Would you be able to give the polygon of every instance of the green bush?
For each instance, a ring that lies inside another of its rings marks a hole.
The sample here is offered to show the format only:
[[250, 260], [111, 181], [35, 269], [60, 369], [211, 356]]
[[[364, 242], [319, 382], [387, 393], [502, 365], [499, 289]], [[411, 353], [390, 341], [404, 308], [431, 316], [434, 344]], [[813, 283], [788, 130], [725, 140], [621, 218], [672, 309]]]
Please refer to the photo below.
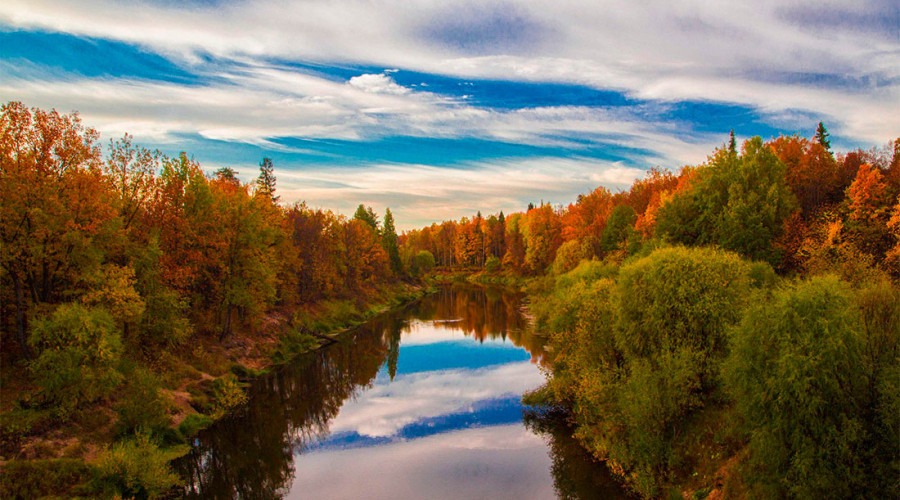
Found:
[[[889, 321], [879, 326], [864, 326], [850, 286], [835, 277], [819, 277], [791, 285], [775, 293], [773, 300], [753, 306], [731, 335], [731, 351], [724, 373], [725, 380], [743, 418], [750, 438], [752, 478], [762, 496], [810, 498], [897, 498], [900, 493], [897, 478], [898, 453], [897, 414], [897, 358], [885, 360], [885, 364], [871, 363], [874, 348], [896, 352], [898, 332], [895, 324]], [[896, 294], [888, 294], [881, 306], [896, 309]], [[862, 300], [874, 307], [877, 302], [871, 296]]]
[[169, 422], [166, 412], [166, 405], [160, 394], [158, 381], [152, 372], [142, 367], [137, 367], [126, 374], [126, 381], [122, 397], [115, 407], [118, 414], [117, 429], [120, 435], [132, 433], [141, 428], [150, 430], [154, 433], [158, 433], [168, 427]]
[[490, 256], [485, 262], [485, 270], [490, 273], [496, 272], [501, 266], [501, 262], [499, 258], [495, 256]]
[[170, 469], [168, 462], [181, 454], [183, 450], [178, 449], [162, 450], [151, 440], [149, 433], [141, 432], [130, 439], [113, 445], [98, 459], [99, 478], [102, 483], [111, 487], [119, 494], [128, 498], [157, 498], [172, 488], [181, 484], [180, 478]]
[[726, 327], [738, 321], [744, 303], [749, 299], [749, 264], [735, 254], [709, 248], [672, 247], [655, 251], [649, 256], [622, 266], [619, 276], [619, 314], [616, 328], [619, 348], [629, 357], [643, 357], [684, 347], [709, 355], [722, 349]]
[[530, 308], [535, 317], [538, 328], [547, 332], [559, 332], [567, 329], [574, 325], [577, 320], [577, 311], [585, 306], [585, 301], [589, 299], [584, 294], [597, 279], [615, 277], [618, 271], [616, 267], [597, 261], [582, 261], [577, 267], [570, 271], [554, 278], [547, 278], [543, 280], [536, 280], [531, 284], [529, 292], [533, 297]]
[[299, 354], [304, 353], [319, 345], [320, 341], [318, 338], [295, 327], [290, 329], [279, 339], [279, 343], [272, 357], [275, 363], [284, 363], [292, 359]]
[[567, 273], [556, 278], [556, 288], [566, 288], [578, 282], [582, 282], [589, 283], [602, 278], [613, 278], [617, 277], [619, 270], [618, 266], [596, 260], [584, 261], [580, 262], [574, 269]]
[[[547, 323], [550, 333], [550, 342], [555, 351], [554, 364], [554, 375], [549, 384], [559, 401], [572, 401], [581, 393], [590, 392], [592, 386], [602, 385], [615, 380], [619, 354], [615, 347], [611, 327], [615, 317], [614, 305], [615, 283], [607, 278], [593, 283], [579, 283], [566, 289], [568, 293], [560, 297], [561, 306]], [[601, 378], [590, 378], [595, 374], [599, 374]]]
[[577, 267], [581, 261], [588, 259], [593, 255], [589, 245], [578, 240], [571, 240], [562, 244], [558, 249], [552, 265], [550, 266], [549, 273], [553, 275], [557, 275], [566, 273]]
[[79, 406], [109, 395], [121, 381], [122, 375], [116, 370], [121, 350], [120, 333], [111, 316], [103, 308], [87, 308], [77, 303], [61, 304], [49, 317], [36, 320], [29, 340], [30, 346], [39, 353], [29, 368], [44, 397], [50, 402], [61, 417], [68, 417]]
[[96, 473], [94, 468], [82, 460], [62, 458], [61, 459], [13, 460], [6, 463], [0, 470], [0, 498], [8, 500], [26, 500], [44, 498], [96, 497], [99, 492], [91, 485]]
[[180, 434], [186, 439], [191, 437], [201, 430], [210, 426], [214, 421], [210, 416], [197, 413], [191, 413], [181, 423], [178, 428]]
[[[417, 277], [423, 276], [433, 269], [435, 265], [435, 259], [432, 253], [426, 250], [422, 250], [415, 253], [413, 249], [409, 249], [408, 252], [405, 252], [403, 257], [404, 262], [410, 276]], [[405, 251], [408, 249], [404, 248], [403, 250]]]
[[598, 457], [606, 460], [642, 495], [655, 497], [682, 455], [672, 448], [694, 412], [710, 403], [717, 386], [718, 367], [724, 355], [726, 329], [738, 321], [742, 310], [751, 295], [750, 265], [732, 253], [712, 249], [671, 247], [655, 250], [645, 257], [632, 259], [618, 270], [599, 263], [584, 263], [571, 272], [559, 277], [545, 302], [538, 307], [538, 318], [549, 332], [554, 355], [554, 370], [550, 385], [557, 400], [570, 402], [578, 425], [578, 438]]
[[243, 386], [234, 375], [230, 373], [215, 380], [214, 385], [214, 394], [213, 411], [211, 416], [215, 419], [219, 418], [245, 404], [248, 398], [244, 391]]

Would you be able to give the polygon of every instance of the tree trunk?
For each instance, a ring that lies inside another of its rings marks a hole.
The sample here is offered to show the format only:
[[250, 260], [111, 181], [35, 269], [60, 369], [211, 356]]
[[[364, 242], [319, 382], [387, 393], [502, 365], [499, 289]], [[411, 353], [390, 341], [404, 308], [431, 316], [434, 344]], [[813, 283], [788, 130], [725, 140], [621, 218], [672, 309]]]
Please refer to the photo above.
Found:
[[232, 312], [232, 305], [227, 305], [226, 307], [224, 324], [219, 338], [220, 342], [222, 341], [231, 334]]
[[31, 353], [27, 343], [26, 334], [24, 296], [21, 282], [16, 274], [11, 274], [14, 284], [16, 299], [16, 323], [17, 339], [22, 349], [22, 353], [26, 359], [31, 359]]

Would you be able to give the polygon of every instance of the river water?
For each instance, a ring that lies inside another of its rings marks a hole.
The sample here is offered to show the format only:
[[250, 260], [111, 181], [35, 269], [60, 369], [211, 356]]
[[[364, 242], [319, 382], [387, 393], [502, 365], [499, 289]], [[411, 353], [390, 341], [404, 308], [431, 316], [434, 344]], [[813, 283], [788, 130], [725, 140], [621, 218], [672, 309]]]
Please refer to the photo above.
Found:
[[539, 367], [546, 357], [540, 339], [531, 335], [521, 311], [521, 297], [505, 290], [456, 284], [400, 310], [387, 313], [340, 337], [339, 342], [301, 357], [252, 383], [247, 407], [198, 434], [190, 453], [174, 464], [186, 481], [186, 498], [308, 499], [565, 499], [625, 498], [603, 465], [592, 460], [571, 438], [571, 431], [558, 416], [537, 413], [520, 402], [523, 393], [541, 386], [544, 379]]

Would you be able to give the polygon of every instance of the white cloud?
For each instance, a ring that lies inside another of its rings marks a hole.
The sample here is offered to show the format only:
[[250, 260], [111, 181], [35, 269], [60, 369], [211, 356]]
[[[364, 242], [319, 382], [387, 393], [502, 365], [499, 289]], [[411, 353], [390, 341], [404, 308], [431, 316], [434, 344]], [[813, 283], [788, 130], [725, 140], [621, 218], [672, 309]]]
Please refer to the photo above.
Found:
[[[833, 133], [868, 143], [882, 143], [896, 135], [900, 113], [900, 40], [895, 29], [887, 33], [870, 19], [897, 19], [897, 9], [888, 3], [841, 0], [825, 3], [806, 0], [786, 6], [779, 0], [748, 3], [694, 1], [673, 3], [661, 0], [649, 2], [506, 0], [502, 3], [467, 1], [450, 8], [436, 0], [361, 2], [340, 0], [292, 5], [268, 0], [189, 8], [175, 5], [139, 5], [111, 0], [90, 0], [74, 3], [55, 0], [9, 0], [0, 7], [0, 22], [19, 28], [48, 30], [126, 41], [196, 64], [206, 54], [231, 60], [254, 61], [261, 56], [332, 63], [342, 62], [408, 69], [463, 77], [565, 82], [622, 90], [636, 97], [666, 100], [705, 99], [746, 104], [770, 113], [795, 109], [831, 118]], [[362, 75], [355, 81], [370, 92], [404, 93], [386, 74]], [[829, 85], [810, 83], [803, 74], [824, 75], [847, 84]], [[820, 13], [802, 17], [797, 12]]]
[[393, 79], [385, 74], [364, 74], [363, 75], [352, 77], [348, 82], [349, 85], [369, 93], [398, 95], [408, 94], [410, 90], [397, 84]]
[[518, 424], [460, 430], [418, 439], [363, 449], [319, 451], [294, 457], [294, 479], [285, 498], [366, 498], [375, 500], [403, 498], [454, 499], [465, 498], [514, 498], [522, 500], [555, 498], [551, 473], [551, 460], [545, 440]]
[[[397, 85], [386, 75], [375, 75], [377, 86], [353, 85], [282, 67], [258, 64], [225, 73], [216, 73], [212, 83], [204, 86], [131, 80], [67, 79], [18, 75], [0, 81], [0, 96], [14, 96], [33, 106], [80, 111], [85, 122], [103, 132], [104, 140], [131, 132], [139, 142], [177, 147], [182, 135], [196, 133], [204, 138], [253, 144], [268, 150], [320, 155], [330, 166], [281, 163], [277, 165], [278, 188], [284, 202], [304, 200], [348, 214], [360, 203], [394, 210], [400, 230], [471, 214], [480, 209], [486, 213], [520, 211], [528, 202], [549, 201], [567, 203], [599, 183], [612, 189], [624, 188], [655, 163], [677, 169], [680, 164], [701, 162], [722, 137], [686, 133], [675, 125], [647, 119], [666, 110], [650, 105], [607, 109], [577, 106], [563, 106], [502, 110], [480, 108], [424, 91], [390, 93], [369, 91]], [[388, 135], [482, 139], [566, 149], [570, 155], [589, 144], [604, 143], [622, 148], [620, 154], [628, 157], [630, 165], [578, 156], [480, 160], [449, 166], [383, 163], [335, 165], [329, 154], [283, 145], [273, 139], [281, 137], [332, 138], [351, 140], [375, 139]], [[231, 163], [248, 180], [256, 175], [255, 166], [246, 171]], [[199, 156], [198, 160], [207, 168], [223, 167]], [[573, 136], [589, 142], [572, 142]]]
[[535, 364], [525, 361], [472, 370], [445, 370], [415, 373], [397, 376], [391, 383], [377, 384], [354, 400], [345, 403], [337, 417], [331, 422], [330, 429], [333, 434], [350, 431], [371, 437], [392, 437], [406, 425], [432, 417], [464, 411], [480, 401], [512, 395], [516, 397], [541, 385], [545, 379]]
[[203, 86], [145, 81], [50, 77], [44, 74], [11, 75], [0, 84], [0, 96], [19, 99], [31, 105], [79, 110], [86, 121], [106, 135], [118, 136], [127, 131], [141, 140], [170, 141], [173, 134], [194, 133], [212, 139], [262, 144], [277, 137], [368, 139], [389, 135], [456, 138], [471, 137], [537, 145], [576, 147], [566, 136], [585, 136], [631, 148], [640, 148], [660, 153], [653, 161], [676, 158], [680, 161], [694, 160], [684, 156], [712, 143], [712, 138], [680, 130], [677, 139], [671, 132], [676, 126], [651, 120], [655, 111], [651, 105], [605, 109], [579, 106], [562, 106], [501, 110], [482, 108], [424, 91], [413, 91], [396, 84], [388, 75], [368, 74], [352, 78], [346, 84], [279, 66], [255, 65], [236, 71], [214, 73], [214, 82]]

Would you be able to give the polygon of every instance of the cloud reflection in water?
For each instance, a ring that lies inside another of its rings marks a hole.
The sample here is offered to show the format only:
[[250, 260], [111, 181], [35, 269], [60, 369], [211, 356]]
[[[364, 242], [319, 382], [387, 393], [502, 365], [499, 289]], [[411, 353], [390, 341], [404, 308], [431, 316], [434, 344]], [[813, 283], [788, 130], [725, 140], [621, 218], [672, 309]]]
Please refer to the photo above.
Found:
[[296, 474], [292, 490], [285, 498], [353, 498], [384, 499], [413, 498], [447, 499], [514, 498], [518, 500], [555, 498], [550, 468], [551, 462], [544, 439], [517, 424], [473, 428], [440, 434], [418, 439], [362, 449], [329, 451], [326, 455], [315, 453], [295, 457]]

